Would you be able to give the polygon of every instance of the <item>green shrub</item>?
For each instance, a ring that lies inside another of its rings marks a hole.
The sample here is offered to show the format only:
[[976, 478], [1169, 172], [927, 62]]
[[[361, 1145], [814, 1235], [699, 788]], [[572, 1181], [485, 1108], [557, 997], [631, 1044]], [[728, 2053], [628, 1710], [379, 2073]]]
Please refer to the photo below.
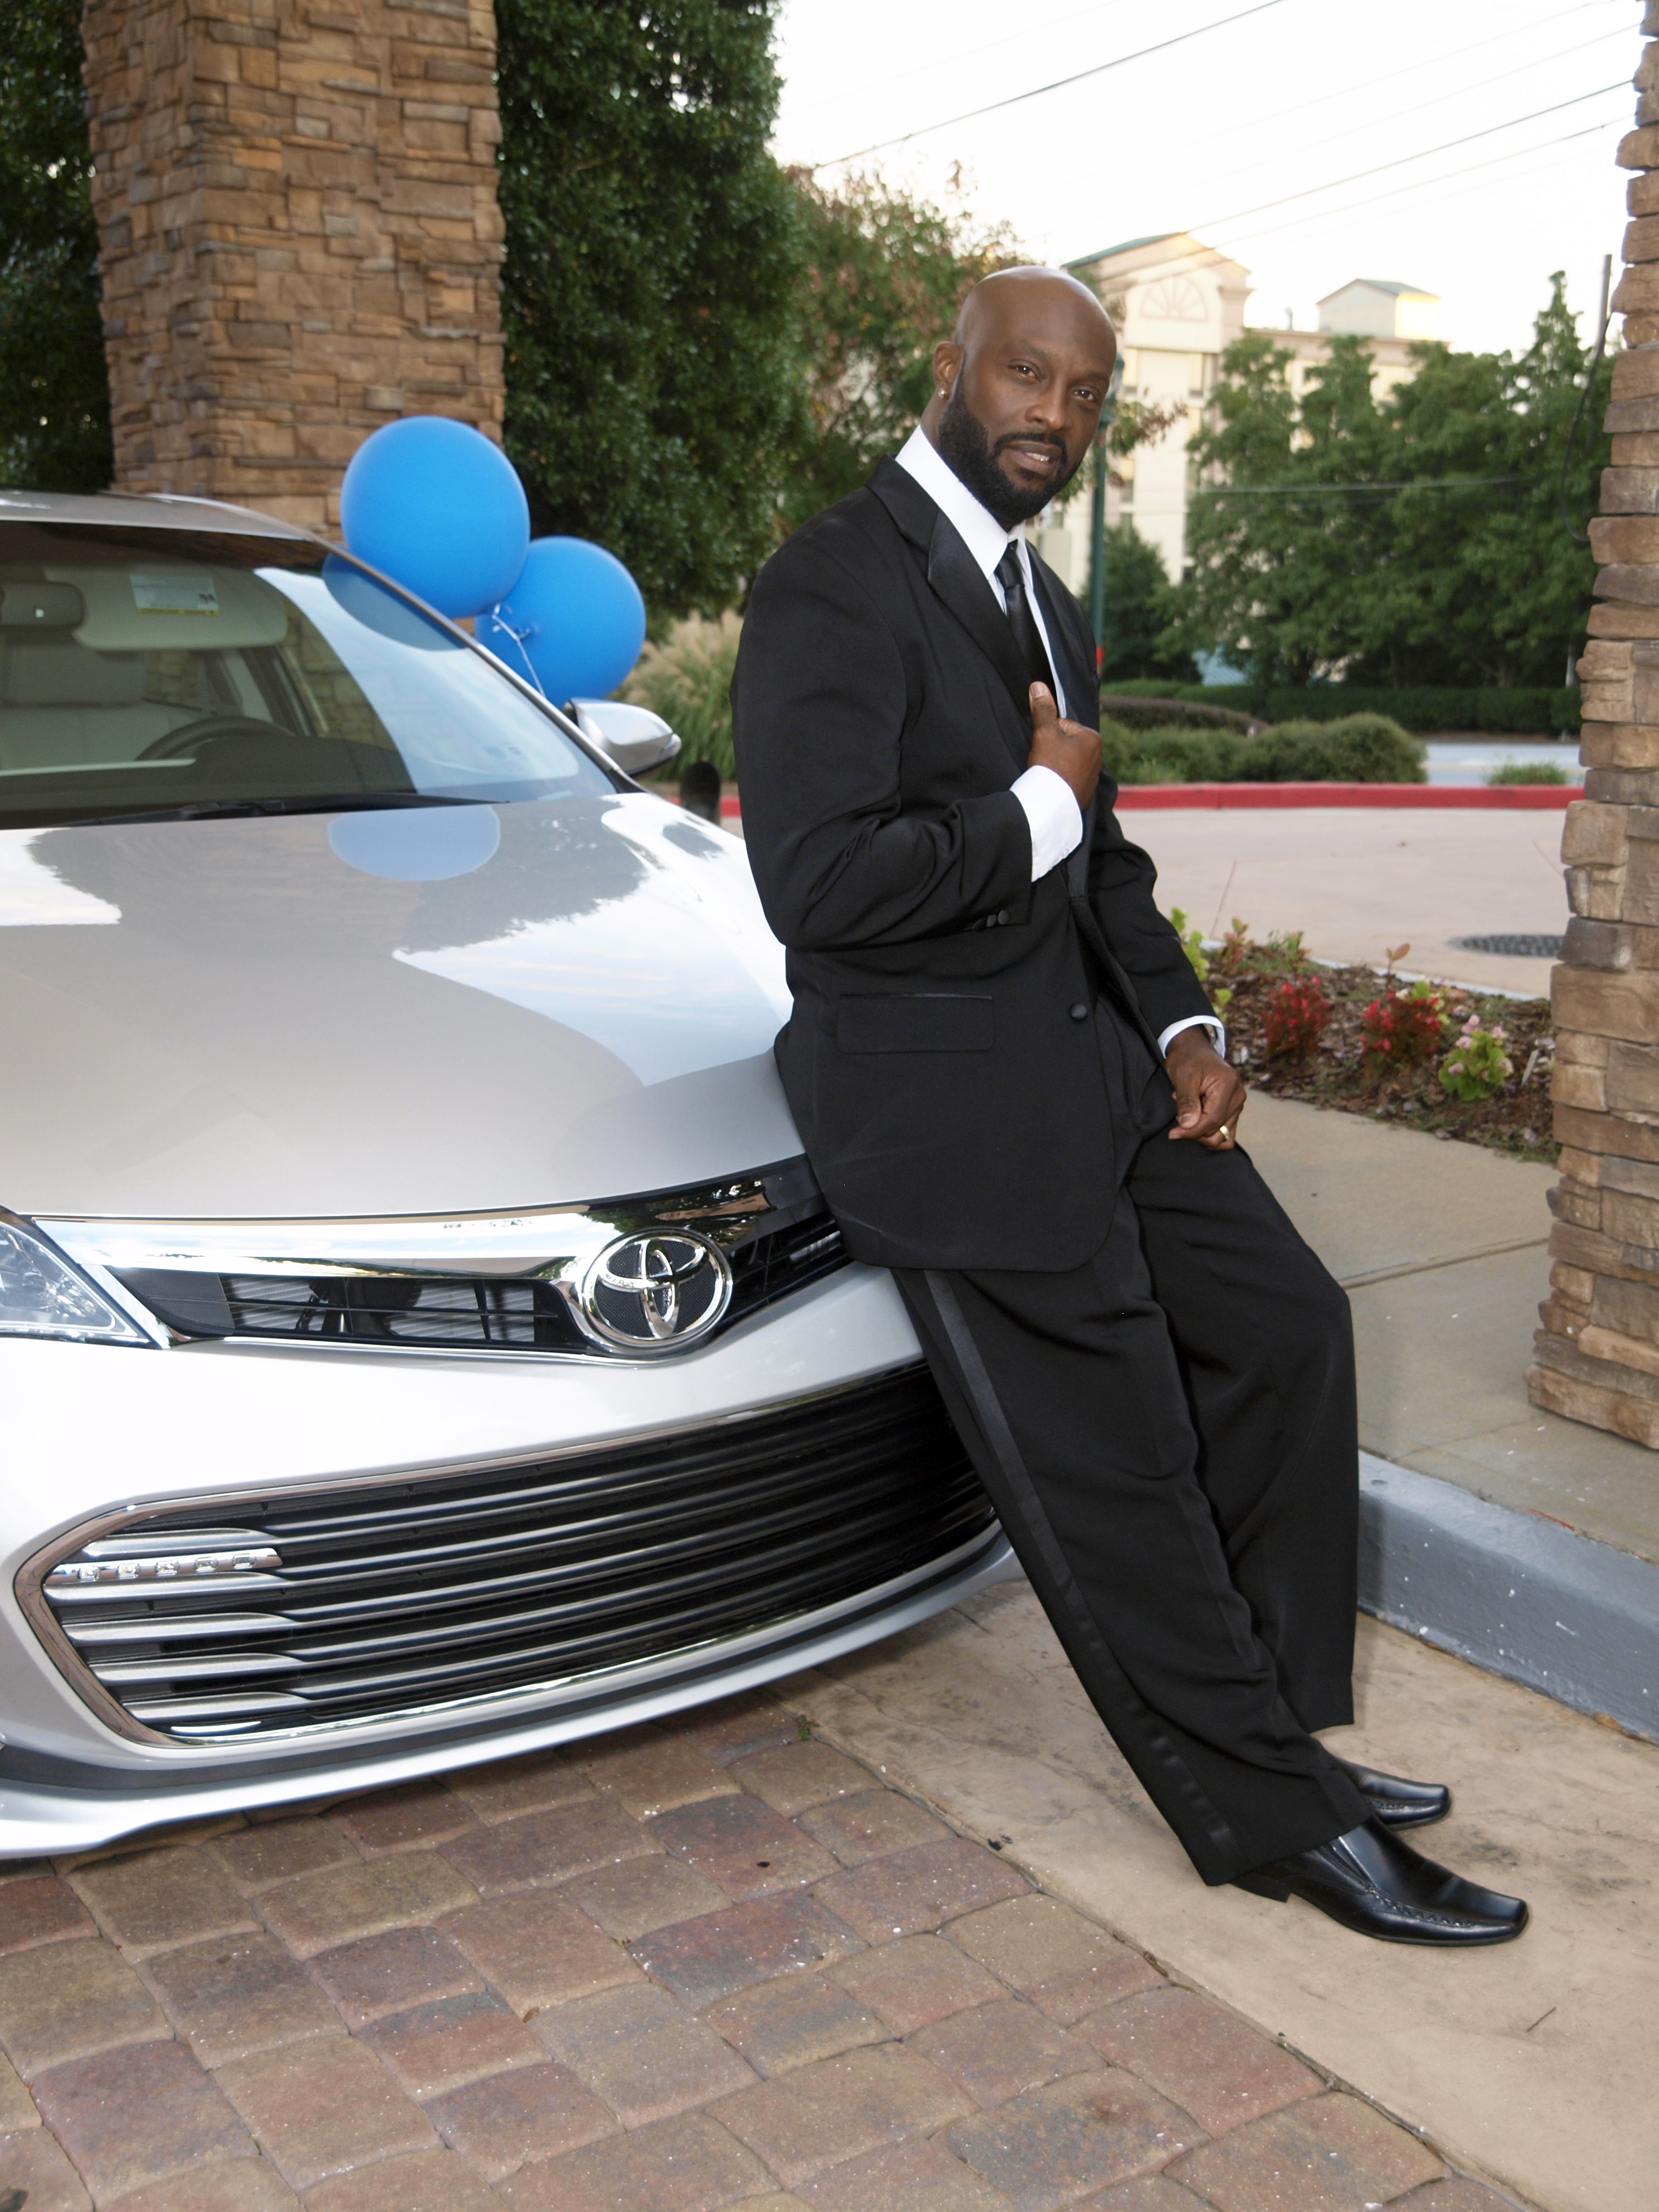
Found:
[[682, 738], [682, 748], [674, 771], [696, 759], [711, 760], [726, 781], [736, 777], [730, 692], [741, 627], [739, 616], [729, 611], [714, 622], [696, 616], [675, 622], [663, 642], [647, 642], [636, 666], [623, 687], [623, 697], [659, 714]]
[[1236, 709], [1209, 708], [1196, 701], [1126, 694], [1112, 686], [1103, 696], [1103, 708], [1114, 720], [1135, 731], [1175, 727], [1188, 730], [1197, 727], [1236, 728], [1242, 735], [1251, 726], [1253, 717]]
[[1487, 787], [1534, 786], [1564, 786], [1570, 781], [1564, 769], [1553, 761], [1505, 762], [1492, 769], [1484, 780]]
[[1485, 1029], [1475, 1015], [1470, 1015], [1447, 1054], [1439, 1071], [1442, 1086], [1449, 1095], [1468, 1102], [1494, 1097], [1514, 1071], [1513, 1063], [1504, 1049], [1507, 1034], [1500, 1024]]
[[1216, 685], [1170, 684], [1153, 679], [1133, 679], [1114, 684], [1110, 689], [1121, 695], [1171, 699], [1242, 711], [1275, 723], [1291, 720], [1328, 722], [1361, 712], [1382, 714], [1411, 732], [1486, 732], [1500, 735], [1549, 735], [1578, 728], [1581, 695], [1577, 688], [1418, 686], [1387, 688], [1340, 684], [1269, 688], [1248, 682]]
[[1273, 721], [1291, 717], [1323, 721], [1360, 711], [1382, 713], [1413, 732], [1480, 731], [1504, 735], [1547, 735], [1579, 726], [1579, 690], [1544, 687], [1404, 687], [1391, 689], [1332, 685], [1266, 691], [1259, 695], [1259, 710]]
[[1427, 781], [1425, 745], [1395, 722], [1379, 714], [1360, 713], [1331, 722], [1286, 722], [1267, 729], [1242, 747], [1246, 761], [1240, 780], [1276, 782], [1323, 781], [1422, 783]]
[[1102, 723], [1104, 770], [1121, 785], [1255, 781], [1425, 782], [1424, 746], [1380, 714], [1360, 714], [1335, 724], [1287, 724], [1250, 738], [1222, 727], [1132, 729], [1114, 720]]
[[1115, 720], [1103, 722], [1103, 755], [1106, 770], [1121, 785], [1237, 781], [1238, 754], [1247, 741], [1224, 727], [1158, 727], [1144, 730], [1131, 729]]

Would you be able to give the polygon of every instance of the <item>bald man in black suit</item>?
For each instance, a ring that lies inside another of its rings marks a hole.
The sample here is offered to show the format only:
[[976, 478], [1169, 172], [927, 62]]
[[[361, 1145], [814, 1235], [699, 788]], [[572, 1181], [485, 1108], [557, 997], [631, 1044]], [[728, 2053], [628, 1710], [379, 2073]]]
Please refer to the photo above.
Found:
[[1363, 1933], [1417, 1943], [1492, 1943], [1520, 1933], [1527, 1909], [1419, 1857], [1399, 1832], [1441, 1816], [1449, 1793], [1344, 1763], [1314, 1733], [1352, 1720], [1358, 1451], [1346, 1300], [1287, 1220], [1236, 1140], [1245, 1091], [1175, 932], [1153, 905], [1153, 866], [1122, 834], [1101, 768], [1094, 643], [1075, 602], [1019, 531], [1074, 474], [1095, 435], [1115, 360], [1115, 335], [1094, 295], [1058, 270], [1005, 270], [969, 294], [954, 337], [935, 350], [936, 393], [904, 451], [786, 542], [756, 580], [732, 690], [747, 848], [769, 922], [787, 949], [794, 1008], [776, 1057], [808, 1152], [854, 1256], [893, 1269], [926, 1357], [1018, 1554], [1101, 1717], [1205, 1881], [1304, 1899]]

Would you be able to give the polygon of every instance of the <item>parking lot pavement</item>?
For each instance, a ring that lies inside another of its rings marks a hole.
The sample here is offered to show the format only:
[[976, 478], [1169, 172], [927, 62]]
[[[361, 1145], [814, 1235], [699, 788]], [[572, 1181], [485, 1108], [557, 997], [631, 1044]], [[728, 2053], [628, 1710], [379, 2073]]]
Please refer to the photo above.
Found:
[[1507, 2199], [1448, 2171], [1425, 2142], [1031, 1881], [998, 1849], [953, 1828], [869, 1768], [811, 1735], [793, 1705], [760, 1695], [654, 1727], [325, 1807], [145, 1838], [104, 1853], [0, 1868], [0, 2207], [23, 2212], [483, 2212], [493, 2204], [523, 2212], [1340, 2212], [1386, 2203], [1405, 2212], [1500, 2212]]
[[1221, 934], [1235, 915], [1244, 918], [1258, 940], [1271, 932], [1300, 930], [1311, 953], [1334, 961], [1382, 964], [1385, 949], [1410, 943], [1403, 969], [1480, 987], [1545, 997], [1549, 989], [1549, 959], [1468, 951], [1451, 940], [1476, 934], [1560, 935], [1568, 915], [1559, 856], [1562, 817], [1556, 813], [1475, 810], [1314, 809], [1146, 810], [1124, 815], [1125, 834], [1151, 854], [1158, 869], [1158, 902], [1164, 911], [1179, 905], [1203, 933]]

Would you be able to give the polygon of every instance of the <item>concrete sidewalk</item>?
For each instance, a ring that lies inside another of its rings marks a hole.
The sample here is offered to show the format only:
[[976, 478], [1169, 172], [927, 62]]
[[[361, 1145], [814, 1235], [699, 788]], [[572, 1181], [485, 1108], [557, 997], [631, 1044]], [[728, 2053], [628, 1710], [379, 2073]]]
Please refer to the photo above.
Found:
[[1359, 1376], [1362, 1446], [1361, 1601], [1367, 1610], [1478, 1664], [1659, 1740], [1659, 1462], [1642, 1447], [1532, 1407], [1522, 1380], [1547, 1279], [1549, 1169], [1356, 1116], [1256, 1097], [1242, 1133], [1283, 1203], [1351, 1293]]
[[1548, 1278], [1547, 1194], [1555, 1179], [1553, 1169], [1355, 1115], [1253, 1093], [1241, 1131], [1243, 1142], [1292, 1219], [1351, 1294], [1359, 1367], [1362, 1445], [1379, 1456], [1456, 1484], [1497, 1504], [1547, 1515], [1604, 1543], [1659, 1563], [1659, 1454], [1530, 1407], [1522, 1378]]

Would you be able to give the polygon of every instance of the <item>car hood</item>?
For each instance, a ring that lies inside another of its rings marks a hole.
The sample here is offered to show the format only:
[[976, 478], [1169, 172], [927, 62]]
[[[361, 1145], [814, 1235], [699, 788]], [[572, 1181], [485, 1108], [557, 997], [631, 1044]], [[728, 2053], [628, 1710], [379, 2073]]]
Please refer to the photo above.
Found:
[[9, 1064], [0, 1091], [0, 1203], [27, 1214], [232, 1218], [462, 1212], [590, 1200], [710, 1180], [799, 1152], [770, 1053], [789, 1006], [780, 948], [764, 925], [740, 843], [644, 793], [583, 799], [0, 832], [0, 993]]

